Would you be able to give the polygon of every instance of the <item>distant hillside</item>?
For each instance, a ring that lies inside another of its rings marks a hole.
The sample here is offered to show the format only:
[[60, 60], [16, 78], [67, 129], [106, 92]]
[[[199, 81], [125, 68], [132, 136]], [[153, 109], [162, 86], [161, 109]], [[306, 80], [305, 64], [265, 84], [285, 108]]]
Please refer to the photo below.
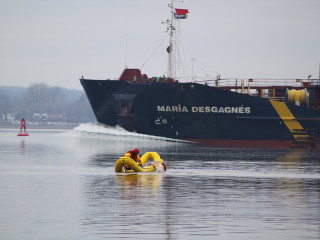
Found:
[[0, 86], [0, 95], [1, 97], [3, 93], [6, 93], [12, 96], [15, 96], [23, 94], [26, 90], [28, 88], [22, 87], [18, 87], [4, 86]]
[[[8, 94], [11, 96], [20, 96], [26, 92], [28, 88], [27, 87], [23, 87], [5, 86], [0, 86], [0, 96], [4, 93]], [[60, 89], [61, 92], [70, 100], [74, 100], [79, 98], [84, 92], [83, 90], [70, 89], [59, 87], [49, 87], [46, 85], [43, 86], [47, 86], [48, 89]], [[41, 84], [34, 84], [29, 87], [34, 87]]]
[[[33, 84], [28, 87], [18, 87], [0, 86], [0, 122], [5, 123], [12, 120], [12, 117], [18, 120], [23, 117], [30, 121], [59, 121], [79, 123], [86, 122], [94, 122], [95, 118], [88, 101], [83, 91], [58, 87], [50, 87], [42, 82], [38, 84]], [[46, 118], [39, 119], [39, 117], [35, 118], [35, 114], [37, 115], [50, 116]], [[65, 116], [62, 118], [57, 116]]]

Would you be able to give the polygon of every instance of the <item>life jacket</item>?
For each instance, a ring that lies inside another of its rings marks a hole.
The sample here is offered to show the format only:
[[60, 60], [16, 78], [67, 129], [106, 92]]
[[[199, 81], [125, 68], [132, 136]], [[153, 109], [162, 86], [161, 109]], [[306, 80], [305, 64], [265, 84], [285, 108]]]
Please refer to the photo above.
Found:
[[137, 154], [136, 156], [132, 150], [131, 150], [126, 153], [130, 153], [131, 154], [131, 158], [135, 160], [137, 160]]

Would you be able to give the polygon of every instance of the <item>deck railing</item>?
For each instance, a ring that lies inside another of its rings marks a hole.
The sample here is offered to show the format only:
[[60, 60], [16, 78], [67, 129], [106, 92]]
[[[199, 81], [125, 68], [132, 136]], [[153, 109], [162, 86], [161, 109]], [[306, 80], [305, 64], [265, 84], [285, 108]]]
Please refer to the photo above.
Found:
[[320, 80], [318, 79], [259, 79], [255, 78], [251, 79], [244, 79], [242, 78], [238, 79], [234, 79], [228, 78], [230, 79], [215, 79], [203, 80], [195, 81], [195, 82], [208, 85], [211, 86], [215, 86], [220, 88], [233, 89], [241, 89], [242, 85], [246, 88], [250, 87], [251, 88], [261, 88], [263, 87], [267, 89], [270, 88], [275, 87], [286, 86], [296, 88], [306, 88], [312, 86], [320, 86]]

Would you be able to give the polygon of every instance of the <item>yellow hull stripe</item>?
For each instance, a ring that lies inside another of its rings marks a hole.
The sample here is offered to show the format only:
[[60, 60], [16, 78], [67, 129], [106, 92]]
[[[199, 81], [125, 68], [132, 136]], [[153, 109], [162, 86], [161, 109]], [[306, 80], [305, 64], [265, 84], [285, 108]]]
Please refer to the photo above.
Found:
[[310, 136], [306, 135], [296, 134], [299, 132], [304, 132], [304, 129], [298, 121], [294, 116], [287, 106], [284, 102], [280, 102], [272, 100], [270, 100], [271, 103], [274, 108], [287, 127], [293, 135], [293, 137], [297, 140], [301, 140], [301, 139], [309, 137]]

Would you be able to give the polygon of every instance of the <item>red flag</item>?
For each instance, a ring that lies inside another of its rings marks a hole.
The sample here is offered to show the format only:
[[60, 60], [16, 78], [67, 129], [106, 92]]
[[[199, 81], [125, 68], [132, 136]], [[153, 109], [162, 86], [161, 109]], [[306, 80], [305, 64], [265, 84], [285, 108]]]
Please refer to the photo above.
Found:
[[176, 8], [175, 10], [177, 15], [183, 15], [189, 13], [189, 10], [187, 9], [178, 9]]

